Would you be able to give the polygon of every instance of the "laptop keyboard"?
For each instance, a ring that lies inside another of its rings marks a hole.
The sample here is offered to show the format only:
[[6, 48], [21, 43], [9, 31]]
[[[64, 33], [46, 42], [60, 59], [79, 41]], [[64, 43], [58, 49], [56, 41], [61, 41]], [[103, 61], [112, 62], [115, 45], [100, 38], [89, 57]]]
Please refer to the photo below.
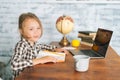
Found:
[[80, 52], [84, 53], [84, 54], [89, 56], [92, 57], [100, 57], [100, 55], [96, 52], [92, 50], [80, 50]]

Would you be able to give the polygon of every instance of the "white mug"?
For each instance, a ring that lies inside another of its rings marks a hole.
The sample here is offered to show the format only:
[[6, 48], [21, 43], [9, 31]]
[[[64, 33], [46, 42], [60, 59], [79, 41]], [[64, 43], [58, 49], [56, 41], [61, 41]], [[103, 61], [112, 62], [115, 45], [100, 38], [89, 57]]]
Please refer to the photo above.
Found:
[[73, 56], [75, 60], [75, 67], [76, 71], [83, 72], [87, 71], [89, 67], [89, 63], [90, 57], [89, 56], [81, 55], [77, 55]]

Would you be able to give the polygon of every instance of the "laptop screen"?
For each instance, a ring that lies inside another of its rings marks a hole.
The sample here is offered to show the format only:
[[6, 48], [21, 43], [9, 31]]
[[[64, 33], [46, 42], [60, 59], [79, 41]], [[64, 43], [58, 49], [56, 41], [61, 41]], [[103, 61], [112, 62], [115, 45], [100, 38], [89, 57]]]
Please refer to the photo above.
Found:
[[107, 49], [109, 45], [109, 43], [111, 39], [113, 31], [103, 29], [99, 28], [98, 29], [95, 39], [93, 43], [92, 50], [93, 50], [99, 53], [100, 55], [105, 56]]

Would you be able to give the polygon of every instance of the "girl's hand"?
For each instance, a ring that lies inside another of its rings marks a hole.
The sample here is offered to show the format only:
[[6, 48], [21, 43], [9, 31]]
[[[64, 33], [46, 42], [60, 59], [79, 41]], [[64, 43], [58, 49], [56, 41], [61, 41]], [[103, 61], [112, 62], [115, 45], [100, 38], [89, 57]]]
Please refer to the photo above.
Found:
[[57, 61], [57, 59], [53, 57], [49, 56], [45, 56], [45, 57], [34, 59], [33, 60], [33, 65], [40, 64], [41, 63], [42, 64], [50, 62], [56, 63]]
[[39, 59], [43, 60], [43, 63], [51, 62], [56, 63], [57, 61], [58, 60], [54, 57], [48, 56], [46, 56]]
[[55, 51], [58, 52], [62, 52], [66, 54], [70, 54], [69, 53], [67, 50], [59, 48], [56, 48]]

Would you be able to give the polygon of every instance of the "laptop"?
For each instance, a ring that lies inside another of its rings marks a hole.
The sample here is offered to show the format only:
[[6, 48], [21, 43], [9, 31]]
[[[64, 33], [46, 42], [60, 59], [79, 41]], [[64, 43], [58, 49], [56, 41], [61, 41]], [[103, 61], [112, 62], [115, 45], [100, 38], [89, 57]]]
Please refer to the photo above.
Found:
[[100, 28], [98, 28], [95, 39], [93, 42], [93, 44], [92, 49], [86, 50], [68, 50], [74, 55], [83, 55], [90, 56], [90, 58], [105, 58], [108, 47], [112, 36], [113, 31]]

